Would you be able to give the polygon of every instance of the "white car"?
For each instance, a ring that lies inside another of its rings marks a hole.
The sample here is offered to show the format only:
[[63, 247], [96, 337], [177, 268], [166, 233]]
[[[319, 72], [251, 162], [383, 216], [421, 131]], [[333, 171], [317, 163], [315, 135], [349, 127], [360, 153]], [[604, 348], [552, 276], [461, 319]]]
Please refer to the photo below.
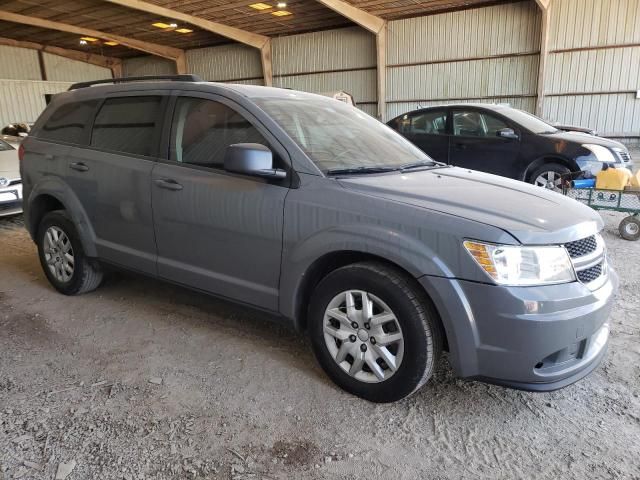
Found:
[[10, 144], [0, 139], [0, 216], [4, 216], [22, 213], [22, 182], [20, 177], [18, 151]]

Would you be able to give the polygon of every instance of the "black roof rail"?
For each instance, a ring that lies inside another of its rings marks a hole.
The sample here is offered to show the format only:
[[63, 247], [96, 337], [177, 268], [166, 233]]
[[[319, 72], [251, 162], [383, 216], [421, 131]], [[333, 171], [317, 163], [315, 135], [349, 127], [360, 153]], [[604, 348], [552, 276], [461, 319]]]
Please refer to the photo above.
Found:
[[74, 83], [69, 87], [69, 91], [77, 89], [84, 88], [100, 84], [113, 84], [131, 82], [140, 81], [161, 80], [191, 82], [201, 82], [202, 80], [199, 76], [190, 74], [182, 74], [180, 75], [154, 75], [131, 77], [125, 77], [108, 79], [91, 81]]

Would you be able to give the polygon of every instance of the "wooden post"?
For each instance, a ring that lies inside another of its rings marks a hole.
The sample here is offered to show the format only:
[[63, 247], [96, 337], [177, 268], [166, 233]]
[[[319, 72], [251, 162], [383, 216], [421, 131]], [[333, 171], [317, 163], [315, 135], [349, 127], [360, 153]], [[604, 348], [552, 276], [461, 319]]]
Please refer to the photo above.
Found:
[[272, 58], [271, 51], [271, 40], [269, 39], [262, 47], [260, 50], [261, 56], [261, 61], [265, 86], [273, 86]]
[[386, 117], [386, 57], [387, 35], [387, 24], [386, 22], [376, 35], [377, 73], [377, 118], [382, 121], [385, 121]]
[[551, 0], [536, 0], [541, 10], [542, 17], [541, 28], [540, 50], [539, 65], [537, 92], [537, 98], [535, 112], [537, 116], [543, 116], [544, 106], [545, 84], [545, 77], [549, 51], [549, 28], [550, 18]]

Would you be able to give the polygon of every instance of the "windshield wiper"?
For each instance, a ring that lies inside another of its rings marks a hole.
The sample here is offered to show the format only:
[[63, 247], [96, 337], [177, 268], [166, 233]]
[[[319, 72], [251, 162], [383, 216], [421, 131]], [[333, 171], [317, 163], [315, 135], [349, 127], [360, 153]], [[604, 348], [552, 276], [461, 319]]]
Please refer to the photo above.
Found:
[[358, 167], [344, 168], [339, 168], [329, 169], [326, 173], [330, 175], [349, 174], [360, 174], [381, 173], [395, 171], [399, 169], [399, 167], [370, 166], [362, 166]]
[[446, 164], [438, 162], [431, 160], [426, 161], [421, 161], [413, 163], [403, 165], [399, 168], [402, 172], [413, 169], [417, 168], [430, 167], [434, 168], [447, 166]]

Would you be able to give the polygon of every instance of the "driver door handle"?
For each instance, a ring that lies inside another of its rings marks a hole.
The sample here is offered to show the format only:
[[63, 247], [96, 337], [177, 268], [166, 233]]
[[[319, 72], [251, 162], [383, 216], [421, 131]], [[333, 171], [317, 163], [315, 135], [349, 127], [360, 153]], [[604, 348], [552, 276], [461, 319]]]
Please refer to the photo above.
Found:
[[158, 187], [174, 191], [177, 191], [182, 190], [183, 186], [174, 180], [172, 179], [158, 179], [154, 181], [156, 182], [155, 183]]
[[74, 162], [69, 165], [69, 168], [73, 169], [80, 172], [85, 172], [89, 170], [89, 167], [85, 164], [81, 162]]

